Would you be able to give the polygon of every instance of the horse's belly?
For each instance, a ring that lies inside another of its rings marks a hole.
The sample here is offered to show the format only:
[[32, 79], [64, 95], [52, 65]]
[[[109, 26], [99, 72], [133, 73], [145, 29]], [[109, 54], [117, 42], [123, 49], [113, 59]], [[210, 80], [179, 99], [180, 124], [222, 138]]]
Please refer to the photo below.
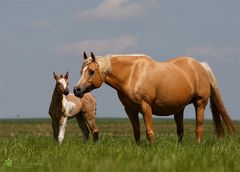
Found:
[[152, 109], [152, 111], [153, 115], [162, 116], [167, 116], [175, 114], [180, 112], [186, 105], [185, 106], [181, 106], [177, 107], [176, 106], [172, 107], [171, 106], [159, 107], [154, 106]]
[[186, 105], [187, 106], [190, 102], [191, 103], [192, 96], [191, 98], [191, 96], [183, 100], [167, 102], [159, 102], [157, 101], [152, 104], [152, 112], [154, 115], [161, 116], [166, 116], [178, 113], [184, 109]]
[[192, 100], [194, 96], [194, 90], [192, 85], [188, 82], [186, 78], [181, 75], [176, 78], [176, 75], [174, 79], [174, 80], [169, 79], [168, 78], [169, 82], [160, 83], [159, 86], [156, 86], [156, 93], [154, 98], [151, 104], [152, 104], [152, 108], [153, 114], [158, 115], [169, 115], [177, 113], [184, 109], [185, 106], [189, 104]]

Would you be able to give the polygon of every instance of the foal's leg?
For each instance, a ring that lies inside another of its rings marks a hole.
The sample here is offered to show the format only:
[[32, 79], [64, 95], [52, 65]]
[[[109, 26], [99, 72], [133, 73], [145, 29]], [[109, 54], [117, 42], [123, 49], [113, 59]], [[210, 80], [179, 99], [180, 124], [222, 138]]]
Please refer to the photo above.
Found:
[[125, 110], [129, 118], [133, 128], [134, 136], [136, 143], [139, 144], [140, 142], [140, 126], [138, 112], [136, 111], [134, 111], [129, 108], [125, 107]]
[[150, 144], [153, 144], [154, 142], [154, 134], [153, 130], [152, 117], [152, 111], [151, 107], [148, 103], [144, 102], [142, 104], [142, 111], [145, 124], [146, 128], [146, 134], [150, 142]]
[[174, 118], [176, 123], [177, 129], [178, 139], [179, 143], [181, 143], [183, 138], [184, 129], [183, 118], [183, 114], [184, 110], [182, 110], [182, 111], [176, 114], [174, 114]]
[[91, 131], [93, 138], [94, 142], [95, 141], [98, 139], [99, 133], [99, 129], [97, 128], [95, 116], [96, 116], [96, 112], [94, 111], [92, 112], [87, 112], [83, 114], [83, 116], [85, 119], [85, 120], [87, 123]]
[[83, 139], [84, 141], [88, 140], [89, 136], [89, 130], [86, 124], [85, 119], [84, 119], [82, 114], [80, 112], [76, 117], [79, 127], [82, 131], [83, 135]]
[[59, 122], [57, 120], [53, 119], [52, 120], [52, 126], [53, 132], [53, 136], [56, 141], [58, 141], [59, 127]]
[[198, 100], [194, 103], [196, 114], [196, 135], [198, 143], [201, 143], [202, 139], [203, 124], [204, 122], [204, 113], [206, 105], [207, 105], [208, 99], [200, 99], [202, 100]]
[[58, 143], [61, 144], [64, 138], [65, 130], [67, 121], [67, 117], [63, 117], [60, 119], [59, 132], [58, 139]]

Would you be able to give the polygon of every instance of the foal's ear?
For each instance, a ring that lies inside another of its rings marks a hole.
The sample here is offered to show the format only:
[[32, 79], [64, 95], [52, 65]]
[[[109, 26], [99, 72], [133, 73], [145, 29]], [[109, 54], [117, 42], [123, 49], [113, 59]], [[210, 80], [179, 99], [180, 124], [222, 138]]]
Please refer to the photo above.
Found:
[[59, 79], [59, 75], [57, 75], [54, 71], [53, 73], [54, 79], [57, 80]]
[[68, 79], [69, 75], [69, 72], [67, 71], [64, 77], [66, 79]]
[[94, 54], [95, 53], [91, 52], [91, 57], [94, 62], [95, 62], [95, 58], [96, 59]]
[[85, 51], [84, 50], [83, 56], [85, 60], [88, 58], [88, 57]]

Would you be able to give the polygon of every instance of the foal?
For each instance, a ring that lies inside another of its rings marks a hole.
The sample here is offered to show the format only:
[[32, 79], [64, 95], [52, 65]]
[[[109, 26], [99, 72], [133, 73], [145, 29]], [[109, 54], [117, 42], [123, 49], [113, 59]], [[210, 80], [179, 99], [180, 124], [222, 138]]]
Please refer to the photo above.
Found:
[[57, 142], [61, 144], [64, 138], [65, 129], [66, 125], [68, 119], [75, 117], [77, 121], [79, 126], [83, 133], [83, 139], [86, 140], [89, 138], [89, 130], [90, 128], [94, 141], [98, 140], [99, 131], [95, 122], [96, 110], [96, 101], [94, 97], [90, 94], [85, 94], [81, 99], [69, 93], [68, 84], [69, 86], [68, 77], [69, 76], [68, 72], [64, 75], [59, 75], [53, 72], [54, 79], [56, 80], [56, 83], [51, 102], [49, 109], [49, 114], [52, 119], [52, 126], [54, 138]]

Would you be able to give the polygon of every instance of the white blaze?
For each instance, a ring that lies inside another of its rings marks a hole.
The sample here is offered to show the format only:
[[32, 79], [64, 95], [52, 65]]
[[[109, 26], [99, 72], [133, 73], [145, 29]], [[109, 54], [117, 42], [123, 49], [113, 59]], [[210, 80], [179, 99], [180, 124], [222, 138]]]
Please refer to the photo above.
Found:
[[83, 69], [83, 71], [80, 79], [77, 84], [78, 86], [80, 83], [80, 82], [82, 79], [84, 75], [86, 70], [87, 70], [87, 66], [86, 65]]
[[65, 90], [67, 88], [67, 84], [64, 78], [62, 78], [58, 80], [60, 81], [58, 82], [62, 83], [62, 84]]

